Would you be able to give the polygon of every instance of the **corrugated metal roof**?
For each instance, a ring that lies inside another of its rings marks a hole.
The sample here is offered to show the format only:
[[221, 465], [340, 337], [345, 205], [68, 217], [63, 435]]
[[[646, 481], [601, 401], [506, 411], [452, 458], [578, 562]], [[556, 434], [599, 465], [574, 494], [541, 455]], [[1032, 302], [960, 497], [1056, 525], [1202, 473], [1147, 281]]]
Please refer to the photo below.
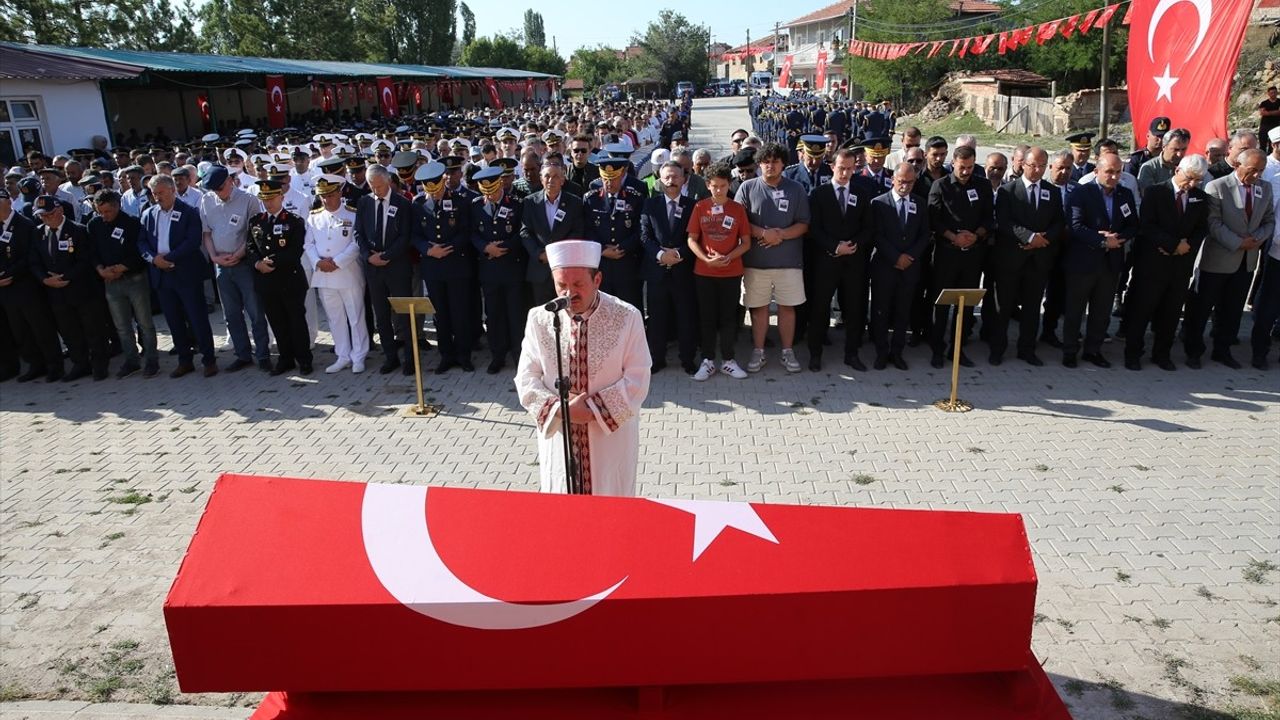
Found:
[[133, 78], [144, 72], [145, 68], [141, 66], [97, 59], [68, 57], [51, 53], [32, 51], [36, 47], [9, 43], [0, 43], [0, 78], [12, 79], [59, 80], [92, 80]]
[[506, 79], [519, 78], [549, 78], [554, 76], [530, 71], [494, 68], [384, 64], [271, 58], [75, 47], [22, 45], [1, 42], [0, 45], [38, 56], [115, 64], [125, 64], [139, 68], [139, 73], [111, 77], [133, 77], [143, 72], [266, 74], [360, 77], [394, 76], [404, 78], [448, 78], [477, 79], [489, 77]]

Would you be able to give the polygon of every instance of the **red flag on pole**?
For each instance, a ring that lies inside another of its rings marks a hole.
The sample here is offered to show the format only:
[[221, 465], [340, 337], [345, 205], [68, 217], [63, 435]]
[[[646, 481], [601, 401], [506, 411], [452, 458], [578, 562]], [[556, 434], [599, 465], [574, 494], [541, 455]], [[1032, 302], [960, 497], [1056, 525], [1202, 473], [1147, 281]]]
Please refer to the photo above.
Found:
[[381, 112], [384, 117], [395, 117], [398, 113], [398, 106], [396, 102], [393, 85], [389, 77], [379, 77], [377, 80], [377, 96], [379, 99], [379, 107]]
[[782, 87], [789, 87], [790, 75], [794, 56], [789, 54], [784, 57], [781, 71], [779, 77], [779, 85]]
[[210, 132], [212, 124], [211, 107], [206, 93], [202, 93], [197, 96], [196, 102], [201, 119], [203, 128], [205, 132]]
[[286, 125], [287, 109], [284, 80], [282, 75], [266, 75], [266, 82], [268, 125], [274, 129], [282, 128]]
[[827, 52], [821, 49], [817, 54], [815, 81], [815, 90], [819, 91], [825, 87], [827, 71]]
[[1087, 13], [1080, 22], [1077, 29], [1081, 35], [1086, 35], [1093, 25], [1101, 11], [1101, 9], [1094, 9]]
[[487, 92], [490, 106], [496, 109], [503, 109], [503, 104], [494, 78], [485, 78], [484, 83]]
[[[1130, 105], [1136, 137], [1140, 143], [1152, 117], [1163, 116], [1174, 118], [1177, 126], [1187, 128], [1191, 133], [1191, 150], [1199, 153], [1208, 139], [1227, 137], [1227, 113], [1233, 78], [1236, 71], [1252, 5], [1248, 2], [1222, 3], [1210, 10], [1209, 3], [1170, 3], [1166, 0], [1134, 0], [1127, 73]], [[1113, 14], [1115, 5], [1106, 9]]]

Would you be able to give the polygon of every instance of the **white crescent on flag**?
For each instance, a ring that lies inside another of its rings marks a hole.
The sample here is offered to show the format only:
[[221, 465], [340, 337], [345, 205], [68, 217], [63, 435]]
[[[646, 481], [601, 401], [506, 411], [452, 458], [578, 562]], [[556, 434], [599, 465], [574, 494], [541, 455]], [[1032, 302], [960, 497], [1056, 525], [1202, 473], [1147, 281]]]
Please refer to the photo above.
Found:
[[390, 87], [384, 87], [382, 91], [383, 105], [389, 115], [395, 105]]
[[283, 95], [281, 88], [278, 84], [272, 87], [271, 96], [272, 103], [273, 103], [277, 112], [278, 112], [282, 109]]
[[1199, 48], [1207, 33], [1212, 17], [1212, 0], [1160, 0], [1152, 14], [1148, 28], [1148, 51], [1149, 57], [1154, 63], [1154, 44], [1156, 31], [1165, 13], [1181, 2], [1191, 3], [1198, 12], [1198, 22], [1196, 39], [1188, 54], [1189, 59]]

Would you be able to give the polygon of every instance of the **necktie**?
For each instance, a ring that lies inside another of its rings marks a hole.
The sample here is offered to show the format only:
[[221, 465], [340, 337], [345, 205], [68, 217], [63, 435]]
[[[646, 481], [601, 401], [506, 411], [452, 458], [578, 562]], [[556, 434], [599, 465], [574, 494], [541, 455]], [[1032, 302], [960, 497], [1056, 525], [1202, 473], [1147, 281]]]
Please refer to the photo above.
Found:
[[1177, 217], [1181, 218], [1185, 210], [1185, 190], [1179, 190], [1176, 195], [1175, 205], [1176, 209]]
[[1038, 210], [1038, 201], [1039, 197], [1038, 190], [1038, 183], [1032, 183], [1029, 187], [1033, 209], [1033, 211]]
[[48, 238], [48, 253], [51, 258], [54, 256], [54, 252], [55, 244], [57, 236], [57, 231], [50, 230], [47, 234]]
[[1246, 220], [1251, 222], [1253, 209], [1253, 195], [1252, 186], [1246, 185], [1242, 185], [1245, 191], [1245, 196], [1244, 207]]
[[375, 217], [375, 235], [379, 247], [384, 247], [384, 233], [385, 229], [384, 222], [384, 215], [383, 198], [377, 199], [377, 205]]
[[668, 200], [668, 216], [669, 226], [673, 228], [675, 227], [675, 218], [678, 205], [676, 200]]
[[846, 204], [846, 188], [842, 186], [837, 188], [837, 195], [838, 203], [842, 216], [844, 216]]
[[907, 224], [907, 213], [906, 198], [899, 198], [899, 215], [901, 223], [904, 228]]

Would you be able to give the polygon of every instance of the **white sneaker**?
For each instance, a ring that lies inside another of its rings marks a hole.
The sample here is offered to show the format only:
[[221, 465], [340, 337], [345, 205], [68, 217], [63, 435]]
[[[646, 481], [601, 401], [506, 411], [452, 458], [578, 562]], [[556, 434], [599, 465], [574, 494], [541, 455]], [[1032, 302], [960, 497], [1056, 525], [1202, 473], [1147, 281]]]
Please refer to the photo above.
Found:
[[698, 381], [705, 381], [717, 372], [712, 360], [708, 359], [704, 359], [696, 373], [692, 377], [693, 380]]
[[783, 349], [781, 352], [781, 360], [784, 367], [788, 373], [798, 373], [803, 369], [795, 356], [793, 349]]
[[736, 360], [729, 360], [722, 364], [721, 371], [735, 379], [744, 379], [748, 377], [748, 373], [739, 366], [736, 362]]
[[351, 367], [353, 373], [357, 374], [361, 373], [365, 370], [365, 366], [363, 362], [353, 362]]
[[340, 359], [324, 369], [327, 374], [334, 374], [344, 369], [350, 365], [348, 360]]
[[746, 368], [748, 372], [753, 373], [758, 372], [764, 368], [766, 364], [765, 350], [762, 348], [753, 349], [751, 357]]

